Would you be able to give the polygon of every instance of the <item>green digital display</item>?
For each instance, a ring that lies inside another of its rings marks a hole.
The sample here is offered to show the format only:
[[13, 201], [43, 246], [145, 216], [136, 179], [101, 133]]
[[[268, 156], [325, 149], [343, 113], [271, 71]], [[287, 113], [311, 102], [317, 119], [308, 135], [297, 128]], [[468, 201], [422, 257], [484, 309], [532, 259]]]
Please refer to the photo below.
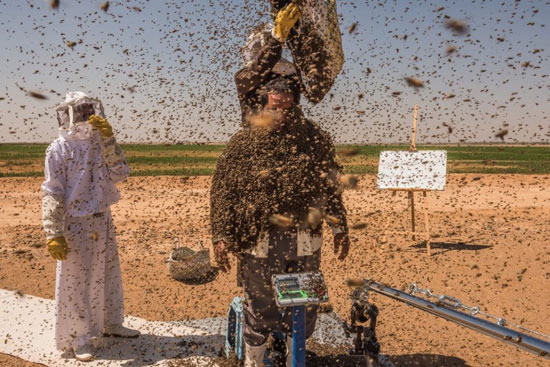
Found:
[[301, 290], [292, 290], [288, 291], [279, 292], [277, 297], [281, 300], [288, 299], [307, 299], [308, 297], [307, 293], [305, 291]]

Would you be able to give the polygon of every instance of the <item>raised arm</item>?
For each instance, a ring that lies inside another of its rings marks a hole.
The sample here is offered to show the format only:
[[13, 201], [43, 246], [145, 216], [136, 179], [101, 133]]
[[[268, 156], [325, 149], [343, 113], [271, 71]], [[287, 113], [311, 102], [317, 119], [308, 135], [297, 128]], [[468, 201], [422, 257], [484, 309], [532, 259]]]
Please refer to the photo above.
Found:
[[282, 51], [282, 43], [276, 39], [267, 31], [264, 35], [264, 43], [257, 55], [242, 69], [237, 72], [235, 76], [235, 82], [238, 94], [240, 100], [246, 97], [249, 93], [253, 92], [265, 83], [266, 79], [273, 68], [280, 59]]
[[90, 117], [89, 122], [100, 131], [101, 139], [103, 150], [103, 155], [104, 161], [108, 168], [111, 178], [115, 183], [123, 181], [128, 177], [130, 170], [122, 150], [116, 140], [112, 131], [111, 125], [103, 118], [94, 115]]
[[258, 89], [267, 82], [273, 69], [281, 57], [282, 47], [286, 41], [292, 28], [301, 16], [298, 6], [294, 3], [290, 2], [282, 9], [278, 13], [275, 19], [273, 27], [270, 32], [264, 32], [262, 35], [262, 45], [259, 51], [255, 53], [245, 67], [236, 73], [235, 78], [235, 82], [241, 107], [243, 123], [247, 116], [258, 102], [255, 98]]
[[110, 177], [115, 183], [124, 181], [128, 176], [130, 172], [130, 169], [127, 163], [123, 152], [119, 145], [114, 137], [108, 138], [103, 140], [103, 152], [104, 160], [109, 169]]

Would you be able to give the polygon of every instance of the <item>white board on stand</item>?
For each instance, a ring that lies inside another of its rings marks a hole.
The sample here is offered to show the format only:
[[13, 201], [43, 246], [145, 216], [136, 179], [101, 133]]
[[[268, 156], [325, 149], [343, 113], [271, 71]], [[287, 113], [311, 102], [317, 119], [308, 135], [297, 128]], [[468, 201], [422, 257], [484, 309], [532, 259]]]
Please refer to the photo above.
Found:
[[446, 183], [446, 174], [447, 152], [442, 150], [423, 150], [421, 151], [384, 151], [380, 152], [377, 186], [380, 189], [426, 190], [443, 190]]

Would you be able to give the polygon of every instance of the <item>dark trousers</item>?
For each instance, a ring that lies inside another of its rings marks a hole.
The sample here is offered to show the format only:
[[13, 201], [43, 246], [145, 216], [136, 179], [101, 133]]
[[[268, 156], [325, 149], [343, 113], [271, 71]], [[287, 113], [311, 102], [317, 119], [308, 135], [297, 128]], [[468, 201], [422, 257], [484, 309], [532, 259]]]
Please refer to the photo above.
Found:
[[[296, 232], [289, 231], [271, 230], [269, 238], [269, 252], [267, 258], [258, 258], [249, 254], [245, 254], [242, 259], [241, 268], [242, 283], [246, 302], [244, 309], [244, 338], [247, 344], [254, 346], [258, 346], [265, 343], [270, 333], [280, 325], [282, 331], [290, 335], [292, 323], [291, 309], [279, 309], [276, 304], [274, 293], [271, 282], [271, 275], [277, 274], [314, 271], [320, 269], [321, 253], [320, 249], [310, 256], [297, 257], [297, 243]], [[312, 305], [306, 307], [306, 338], [310, 337], [313, 333], [317, 316], [318, 305]], [[285, 312], [281, 318], [281, 311]]]

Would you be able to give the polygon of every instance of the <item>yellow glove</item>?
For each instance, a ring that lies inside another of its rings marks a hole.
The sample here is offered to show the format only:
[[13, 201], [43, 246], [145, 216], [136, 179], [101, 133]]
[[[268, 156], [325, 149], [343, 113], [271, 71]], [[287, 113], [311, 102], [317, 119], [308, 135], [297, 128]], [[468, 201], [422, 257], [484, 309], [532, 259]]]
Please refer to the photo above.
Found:
[[98, 129], [101, 135], [106, 138], [113, 136], [112, 126], [108, 123], [106, 119], [103, 118], [96, 115], [91, 115], [88, 122], [92, 125], [97, 129]]
[[47, 247], [50, 254], [54, 259], [59, 260], [66, 260], [67, 257], [68, 247], [64, 236], [60, 236], [47, 241]]
[[301, 16], [299, 8], [295, 3], [291, 2], [279, 11], [274, 22], [274, 27], [273, 32], [275, 37], [281, 42], [285, 42], [287, 39], [291, 29], [297, 21]]

